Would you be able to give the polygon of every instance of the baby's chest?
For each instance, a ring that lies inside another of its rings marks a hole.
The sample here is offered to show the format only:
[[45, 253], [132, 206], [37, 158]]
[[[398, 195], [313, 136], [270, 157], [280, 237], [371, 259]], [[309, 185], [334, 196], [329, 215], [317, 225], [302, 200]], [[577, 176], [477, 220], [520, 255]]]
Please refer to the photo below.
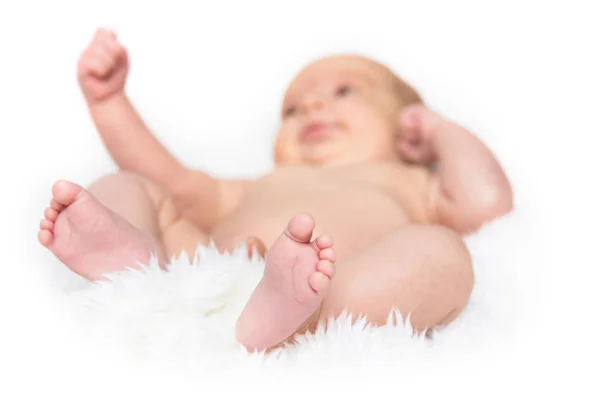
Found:
[[352, 168], [336, 170], [314, 170], [274, 174], [256, 182], [244, 198], [246, 205], [257, 207], [259, 203], [272, 209], [283, 208], [303, 209], [307, 211], [318, 212], [322, 210], [335, 214], [360, 213], [371, 216], [384, 215], [393, 215], [399, 211], [419, 219], [423, 216], [423, 203], [425, 190], [423, 177], [401, 169], [381, 167], [371, 168]]
[[345, 226], [356, 223], [366, 223], [380, 225], [396, 224], [407, 221], [410, 217], [407, 213], [401, 200], [396, 197], [393, 192], [386, 187], [367, 181], [347, 179], [330, 179], [326, 176], [320, 179], [277, 182], [265, 182], [254, 187], [252, 191], [247, 194], [240, 205], [240, 211], [260, 215], [281, 215], [286, 218], [300, 212], [308, 212], [315, 218], [328, 225]]
[[335, 236], [338, 244], [346, 247], [348, 251], [361, 243], [378, 237], [417, 220], [412, 214], [412, 207], [407, 207], [402, 199], [386, 186], [368, 180], [333, 177], [327, 175], [310, 174], [303, 176], [282, 175], [257, 181], [245, 194], [236, 209], [217, 225], [213, 233], [217, 238], [241, 240], [244, 236], [257, 236], [267, 243], [271, 243], [281, 232], [291, 217], [299, 213], [310, 213], [316, 221], [315, 236], [326, 232]]

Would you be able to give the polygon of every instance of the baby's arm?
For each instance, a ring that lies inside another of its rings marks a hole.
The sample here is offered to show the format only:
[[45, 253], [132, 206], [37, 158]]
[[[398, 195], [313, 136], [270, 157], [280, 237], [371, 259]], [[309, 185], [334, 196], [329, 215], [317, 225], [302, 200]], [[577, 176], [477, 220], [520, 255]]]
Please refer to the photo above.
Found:
[[401, 124], [400, 151], [403, 158], [409, 162], [420, 164], [434, 164], [437, 168], [430, 173], [427, 188], [428, 206], [433, 221], [451, 228], [461, 233], [469, 233], [478, 229], [486, 222], [503, 215], [511, 211], [513, 198], [511, 186], [501, 167], [489, 149], [478, 139], [464, 128], [442, 117], [422, 105], [414, 105], [404, 110], [401, 115]]
[[108, 151], [121, 170], [133, 172], [153, 181], [167, 191], [172, 197], [179, 212], [191, 219], [204, 229], [209, 229], [212, 223], [231, 208], [230, 203], [239, 197], [240, 190], [245, 186], [243, 182], [218, 180], [200, 171], [192, 171], [183, 166], [152, 134], [134, 108], [124, 92], [125, 81], [128, 73], [128, 57], [125, 48], [118, 42], [114, 33], [104, 29], [99, 29], [88, 47], [80, 57], [78, 68], [78, 78], [94, 123]]
[[513, 198], [511, 186], [506, 176], [498, 162], [492, 153], [483, 143], [467, 130], [452, 122], [440, 119], [432, 131], [430, 139], [431, 148], [438, 165], [438, 169], [432, 176], [430, 191], [430, 197], [433, 211], [439, 222], [454, 229], [463, 234], [475, 231], [481, 227], [484, 223], [506, 214], [512, 210]]
[[134, 172], [155, 182], [169, 191], [175, 188], [188, 171], [152, 134], [139, 116], [124, 92], [118, 92], [106, 99], [88, 103], [91, 116], [106, 148], [115, 162], [121, 170]]
[[150, 132], [123, 93], [117, 93], [107, 100], [89, 105], [92, 117], [108, 150], [115, 161], [122, 170], [135, 172], [157, 183], [170, 194], [178, 213], [192, 221], [203, 230], [207, 231], [226, 214], [236, 206], [248, 182], [240, 180], [217, 179], [202, 171], [187, 169], [176, 159], [162, 145]]
[[132, 105], [124, 92], [125, 82], [128, 74], [129, 64], [127, 51], [118, 41], [114, 33], [105, 29], [99, 29], [90, 44], [81, 55], [78, 65], [78, 79], [92, 118], [106, 148], [120, 169], [136, 173], [149, 179], [169, 190], [187, 171], [150, 132]]

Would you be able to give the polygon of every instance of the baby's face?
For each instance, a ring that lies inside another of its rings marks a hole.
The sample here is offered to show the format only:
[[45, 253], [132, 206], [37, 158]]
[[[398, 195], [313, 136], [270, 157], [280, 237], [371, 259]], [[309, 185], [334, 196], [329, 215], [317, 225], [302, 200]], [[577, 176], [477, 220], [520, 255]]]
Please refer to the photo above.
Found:
[[397, 130], [397, 116], [400, 104], [393, 90], [393, 77], [391, 73], [372, 61], [359, 57], [345, 56], [324, 59], [310, 65], [297, 76], [287, 90], [283, 103], [281, 124], [275, 146], [275, 160], [277, 164], [339, 165], [365, 161], [388, 161], [397, 160], [396, 144]]

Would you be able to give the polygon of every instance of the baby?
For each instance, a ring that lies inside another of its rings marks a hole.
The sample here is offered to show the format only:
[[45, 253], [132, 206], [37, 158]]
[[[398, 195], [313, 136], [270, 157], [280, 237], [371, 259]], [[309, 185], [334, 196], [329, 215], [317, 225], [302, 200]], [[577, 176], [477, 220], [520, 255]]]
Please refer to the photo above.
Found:
[[470, 297], [474, 281], [471, 258], [461, 236], [479, 229], [484, 223], [512, 211], [512, 189], [501, 167], [488, 148], [470, 132], [427, 108], [413, 89], [378, 62], [357, 56], [333, 56], [311, 63], [296, 76], [286, 92], [281, 111], [281, 122], [274, 148], [275, 170], [255, 180], [220, 179], [200, 171], [190, 170], [180, 163], [154, 138], [124, 93], [129, 57], [113, 32], [101, 28], [79, 60], [78, 79], [94, 122], [108, 150], [122, 172], [102, 178], [86, 190], [73, 182], [59, 181], [53, 186], [51, 203], [40, 226], [38, 240], [74, 272], [90, 280], [102, 279], [104, 274], [149, 261], [151, 253], [157, 256], [162, 267], [183, 251], [193, 256], [198, 244], [207, 245], [212, 238], [219, 251], [232, 250], [242, 243], [265, 257], [265, 272], [236, 323], [236, 339], [249, 350], [268, 350], [285, 342], [296, 334], [314, 330], [319, 322], [339, 315], [345, 309], [355, 317], [362, 315], [375, 325], [384, 324], [391, 310], [398, 309], [418, 332], [450, 323], [462, 310]]

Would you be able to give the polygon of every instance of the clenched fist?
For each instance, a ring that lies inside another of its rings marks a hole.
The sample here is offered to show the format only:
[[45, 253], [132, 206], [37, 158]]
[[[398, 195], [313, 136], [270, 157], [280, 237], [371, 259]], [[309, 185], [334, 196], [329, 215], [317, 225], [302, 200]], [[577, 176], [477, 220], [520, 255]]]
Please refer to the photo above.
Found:
[[78, 80], [85, 97], [88, 102], [94, 102], [101, 101], [115, 94], [123, 91], [129, 66], [128, 61], [127, 51], [117, 40], [116, 34], [106, 29], [99, 29], [95, 34], [91, 42], [81, 55], [78, 62]]
[[435, 146], [436, 136], [440, 131], [439, 127], [443, 122], [443, 118], [421, 104], [406, 106], [402, 111], [399, 118], [401, 133], [399, 136], [398, 149], [403, 159], [408, 162], [424, 165], [430, 164], [436, 161], [437, 156]]

